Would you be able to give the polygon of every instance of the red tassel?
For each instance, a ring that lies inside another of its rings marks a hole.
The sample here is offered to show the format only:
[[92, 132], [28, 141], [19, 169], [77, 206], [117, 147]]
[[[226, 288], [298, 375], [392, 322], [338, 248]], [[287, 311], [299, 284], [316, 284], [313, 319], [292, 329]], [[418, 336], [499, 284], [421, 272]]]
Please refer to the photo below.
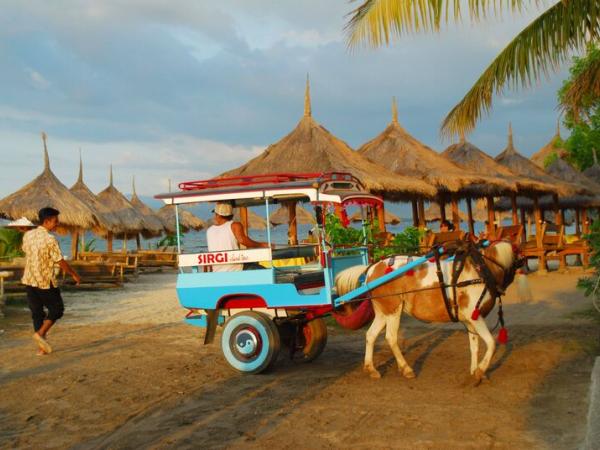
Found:
[[388, 274], [392, 272], [393, 270], [394, 269], [390, 266], [387, 266], [384, 272], [386, 274]]
[[410, 269], [412, 270], [407, 270], [409, 271], [405, 272], [405, 276], [414, 276], [414, 270]]
[[504, 327], [502, 327], [499, 332], [498, 337], [498, 342], [503, 345], [505, 345], [508, 341], [508, 333], [506, 328]]
[[479, 308], [475, 308], [472, 313], [471, 318], [473, 320], [477, 320], [479, 318], [480, 314], [480, 310]]
[[428, 261], [432, 263], [435, 262], [436, 258], [435, 260], [435, 257], [431, 257], [433, 258], [429, 258]]

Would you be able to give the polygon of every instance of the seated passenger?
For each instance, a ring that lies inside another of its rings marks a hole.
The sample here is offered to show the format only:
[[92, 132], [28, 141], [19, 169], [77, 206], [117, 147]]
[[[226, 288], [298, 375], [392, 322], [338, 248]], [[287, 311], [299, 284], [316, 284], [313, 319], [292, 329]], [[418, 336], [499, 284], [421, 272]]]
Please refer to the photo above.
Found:
[[[214, 224], [207, 231], [207, 243], [209, 252], [239, 250], [241, 244], [246, 248], [269, 248], [268, 243], [258, 242], [253, 240], [248, 237], [241, 223], [233, 221], [233, 208], [231, 204], [225, 203], [216, 203], [214, 211]], [[239, 271], [253, 269], [264, 268], [256, 263], [248, 263], [244, 264], [235, 264], [213, 265], [212, 272], [220, 272]]]
[[440, 232], [447, 232], [454, 231], [455, 228], [453, 223], [447, 220], [443, 220], [440, 224]]

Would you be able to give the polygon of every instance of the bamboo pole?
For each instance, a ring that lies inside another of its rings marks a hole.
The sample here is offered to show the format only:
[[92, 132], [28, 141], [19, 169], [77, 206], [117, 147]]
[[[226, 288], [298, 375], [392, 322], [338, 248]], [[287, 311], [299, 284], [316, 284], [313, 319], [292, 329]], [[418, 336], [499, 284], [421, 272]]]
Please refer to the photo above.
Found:
[[417, 200], [411, 200], [412, 208], [413, 227], [418, 227], [419, 225], [419, 216], [418, 205]]
[[136, 233], [136, 237], [135, 235], [136, 241], [136, 246], [138, 251], [141, 250], [141, 244], [140, 233]]
[[512, 224], [514, 225], [518, 225], [519, 221], [518, 214], [517, 202], [517, 198], [516, 194], [512, 194], [511, 197], [512, 217]]
[[287, 202], [288, 214], [288, 241], [290, 245], [298, 245], [297, 227], [296, 208], [297, 201], [293, 200]]
[[245, 233], [248, 235], [249, 222], [248, 219], [248, 210], [246, 206], [242, 206], [239, 208], [240, 216], [240, 222], [242, 225]]
[[425, 227], [426, 229], [424, 200], [421, 197], [418, 201], [418, 214], [419, 228], [423, 230]]
[[78, 255], [78, 253], [79, 231], [77, 230], [71, 232], [71, 258], [72, 260], [76, 260]]
[[439, 204], [440, 212], [440, 222], [447, 220], [446, 215], [445, 207], [446, 205], [445, 201], [441, 200], [437, 203]]
[[385, 215], [385, 207], [383, 201], [377, 208], [377, 213], [379, 230], [382, 232], [386, 232]]
[[469, 233], [473, 236], [475, 236], [474, 225], [474, 221], [473, 216], [471, 199], [467, 197], [466, 201], [468, 218], [468, 223]]

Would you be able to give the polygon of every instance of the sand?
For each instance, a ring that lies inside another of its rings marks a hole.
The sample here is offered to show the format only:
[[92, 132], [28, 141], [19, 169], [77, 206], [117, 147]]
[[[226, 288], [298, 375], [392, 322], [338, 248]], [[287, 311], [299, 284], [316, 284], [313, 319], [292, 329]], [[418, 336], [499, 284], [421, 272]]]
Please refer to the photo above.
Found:
[[574, 288], [581, 273], [530, 276], [534, 301], [520, 304], [511, 286], [504, 303], [511, 343], [498, 349], [487, 381], [474, 388], [468, 375], [469, 357], [467, 336], [459, 325], [434, 326], [403, 319], [405, 356], [417, 374], [416, 380], [406, 380], [396, 372], [392, 354], [381, 339], [374, 359], [384, 378], [373, 381], [361, 371], [365, 331], [347, 332], [330, 326], [330, 341], [322, 356], [310, 364], [291, 362], [283, 354], [271, 373], [242, 377], [226, 366], [218, 345], [202, 346], [200, 329], [182, 323], [183, 314], [175, 297], [173, 274], [146, 275], [122, 290], [66, 293], [67, 314], [49, 337], [56, 350], [50, 357], [35, 357], [28, 318], [21, 306], [8, 309], [8, 318], [0, 323], [0, 448], [218, 448], [227, 447], [266, 448], [575, 448], [583, 441], [591, 367], [598, 350], [598, 326], [573, 312], [588, 308], [589, 302]]

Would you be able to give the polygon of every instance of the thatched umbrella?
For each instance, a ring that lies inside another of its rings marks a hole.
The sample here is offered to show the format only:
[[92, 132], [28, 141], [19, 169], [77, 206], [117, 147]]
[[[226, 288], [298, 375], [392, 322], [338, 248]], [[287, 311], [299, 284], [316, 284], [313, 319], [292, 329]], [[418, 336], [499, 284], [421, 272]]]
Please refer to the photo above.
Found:
[[473, 219], [477, 222], [489, 222], [492, 217], [495, 224], [499, 225], [504, 220], [511, 215], [506, 212], [500, 211], [493, 211], [493, 215], [494, 216], [490, 217], [486, 202], [482, 199], [478, 199], [475, 203], [472, 213]]
[[449, 198], [453, 204], [452, 214], [455, 225], [459, 226], [458, 199], [463, 197], [474, 198], [504, 194], [516, 190], [514, 185], [502, 179], [496, 178], [480, 171], [469, 171], [456, 165], [413, 137], [399, 124], [397, 106], [394, 98], [392, 105], [392, 121], [382, 133], [359, 148], [358, 152], [373, 161], [388, 168], [398, 174], [406, 176], [416, 176], [437, 188], [442, 206]]
[[[425, 211], [425, 222], [434, 222], [444, 220], [441, 213], [440, 209], [440, 205], [437, 203], [431, 203]], [[468, 219], [466, 214], [463, 211], [459, 210], [459, 216], [462, 221], [466, 221]], [[446, 211], [444, 217], [448, 217], [451, 213], [450, 209], [450, 205], [445, 204]]]
[[[60, 211], [60, 225], [57, 231], [62, 234], [69, 232], [75, 234], [80, 230], [90, 229], [98, 226], [98, 219], [93, 210], [75, 196], [51, 171], [47, 147], [46, 134], [42, 133], [44, 149], [44, 170], [39, 176], [23, 187], [0, 201], [0, 217], [12, 219], [24, 217], [33, 222], [38, 222], [38, 211], [44, 207], [52, 207]], [[75, 238], [71, 249], [72, 257], [76, 257], [77, 243]]]
[[[181, 227], [184, 232], [191, 230], [199, 231], [206, 227], [206, 223], [189, 211], [181, 207], [178, 208], [179, 222]], [[169, 234], [176, 234], [176, 230], [175, 205], [165, 205], [156, 212], [157, 216], [162, 220], [164, 228], [166, 229]]]
[[553, 138], [544, 146], [537, 152], [532, 155], [530, 159], [541, 168], [545, 168], [545, 163], [551, 155], [555, 155], [559, 158], [563, 158], [567, 153], [566, 149], [562, 148], [560, 145], [562, 141], [560, 134], [560, 125], [557, 120], [556, 132]]
[[[269, 222], [274, 226], [282, 225], [288, 222], [289, 213], [287, 205], [282, 205], [274, 211], [269, 218]], [[313, 214], [312, 214], [303, 207], [299, 205], [296, 205], [296, 218], [298, 223], [303, 224], [315, 224], [316, 222]]]
[[391, 200], [410, 200], [416, 196], [433, 197], [437, 191], [427, 183], [412, 176], [400, 176], [369, 160], [351, 149], [349, 145], [336, 137], [313, 119], [311, 111], [309, 82], [307, 78], [304, 115], [293, 131], [276, 143], [271, 145], [262, 153], [245, 164], [220, 176], [257, 175], [275, 173], [307, 173], [348, 172], [360, 179], [366, 189]]
[[[144, 203], [141, 201], [136, 192], [135, 181], [135, 177], [132, 178], [132, 194], [130, 202], [140, 215], [142, 219], [143, 229], [142, 234], [145, 237], [155, 237], [160, 235], [165, 229], [162, 219], [156, 215], [154, 211]], [[136, 240], [137, 248], [141, 249], [139, 234], [136, 234]]]
[[[123, 235], [123, 251], [126, 252], [126, 243], [127, 235], [133, 235], [142, 232], [144, 229], [142, 217], [126, 197], [114, 187], [113, 182], [112, 164], [110, 167], [109, 186], [97, 195], [98, 200], [114, 214], [118, 217], [120, 222], [119, 233]], [[108, 234], [108, 251], [112, 252], [112, 233]]]
[[[543, 182], [517, 175], [504, 165], [500, 164], [491, 157], [474, 145], [465, 139], [464, 134], [461, 134], [459, 143], [451, 145], [441, 154], [459, 166], [472, 171], [478, 171], [495, 176], [497, 178], [501, 178], [515, 186], [519, 195], [523, 195], [532, 197], [553, 192], [554, 187]], [[494, 210], [494, 198], [490, 196], [486, 198], [487, 204], [487, 218], [483, 220], [488, 222], [488, 229], [492, 231], [493, 225], [496, 221]], [[513, 224], [517, 225], [519, 221], [517, 207], [517, 193], [512, 191], [509, 195], [511, 199], [511, 203]], [[469, 215], [469, 231], [474, 234], [473, 217], [473, 209], [469, 198], [467, 201], [467, 207]], [[478, 209], [477, 214], [481, 213], [482, 202], [478, 202]]]
[[583, 171], [584, 175], [598, 183], [600, 183], [600, 164], [598, 163], [597, 154], [595, 149], [593, 149], [593, 154], [594, 164]]
[[[401, 219], [396, 215], [392, 213], [388, 210], [385, 210], [384, 215], [384, 219], [386, 224], [397, 225], [401, 223]], [[350, 218], [350, 220], [354, 222], [358, 222], [362, 221], [362, 216], [361, 211], [356, 211]]]
[[[249, 209], [247, 211], [248, 223], [249, 229], [262, 230], [266, 230], [267, 226], [267, 221], [262, 217], [256, 213]], [[240, 214], [240, 208], [236, 208], [234, 211], [234, 221], [241, 221]]]

